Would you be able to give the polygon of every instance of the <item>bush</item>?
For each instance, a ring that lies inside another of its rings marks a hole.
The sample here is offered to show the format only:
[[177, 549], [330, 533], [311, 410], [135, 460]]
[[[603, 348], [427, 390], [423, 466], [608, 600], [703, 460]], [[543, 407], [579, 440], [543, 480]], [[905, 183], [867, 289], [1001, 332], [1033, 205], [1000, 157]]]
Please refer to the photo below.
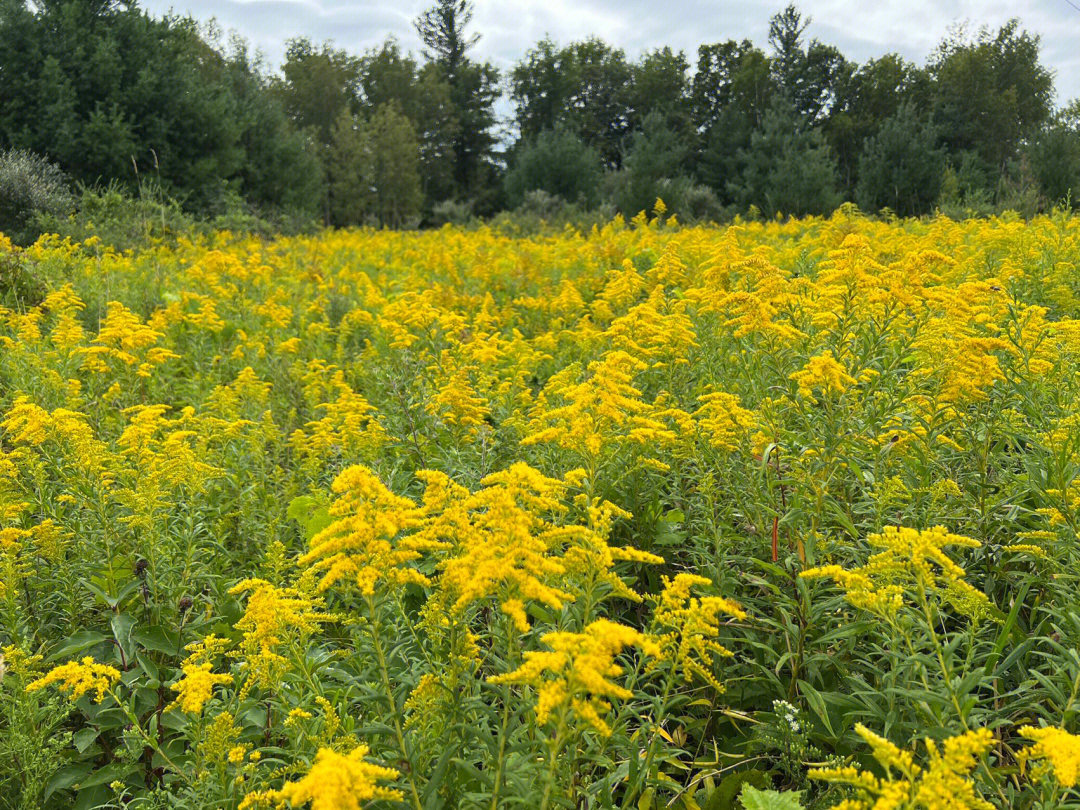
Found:
[[73, 201], [64, 174], [57, 166], [41, 156], [25, 150], [11, 149], [0, 154], [0, 232], [5, 233], [17, 244], [27, 244], [35, 240], [40, 231], [36, 226], [39, 215], [46, 214], [58, 216], [70, 211]]
[[120, 249], [132, 248], [152, 239], [165, 239], [178, 232], [190, 229], [194, 223], [192, 218], [185, 214], [179, 202], [167, 196], [153, 185], [144, 184], [138, 197], [130, 196], [115, 182], [102, 189], [81, 188], [74, 211], [68, 213], [46, 212], [38, 217], [40, 232], [55, 233], [79, 242], [93, 235], [105, 243]]
[[432, 210], [431, 219], [433, 225], [440, 226], [447, 224], [456, 225], [464, 225], [472, 222], [474, 218], [472, 203], [452, 199], [448, 199], [435, 204]]
[[29, 270], [16, 251], [5, 250], [4, 240], [0, 237], [0, 306], [10, 307], [19, 310], [29, 306], [36, 306], [43, 298], [46, 291], [45, 286], [37, 276]]
[[673, 179], [663, 179], [657, 183], [658, 196], [663, 200], [669, 212], [686, 224], [721, 221], [724, 217], [723, 207], [712, 189], [704, 185], [696, 184], [684, 177]]
[[515, 213], [524, 217], [533, 217], [551, 222], [566, 219], [572, 211], [577, 211], [577, 207], [568, 204], [563, 198], [549, 193], [541, 189], [537, 189], [527, 193], [522, 203], [515, 209]]
[[50, 213], [38, 215], [39, 231], [82, 241], [92, 236], [117, 249], [124, 250], [143, 246], [149, 241], [162, 241], [174, 245], [177, 234], [223, 230], [269, 238], [277, 235], [315, 232], [319, 227], [311, 216], [296, 210], [262, 209], [228, 187], [220, 196], [216, 204], [204, 212], [205, 216], [200, 219], [186, 212], [181, 201], [172, 198], [154, 183], [142, 183], [138, 197], [130, 196], [123, 187], [114, 182], [103, 188], [81, 188], [72, 213], [60, 216]]
[[866, 140], [858, 161], [859, 180], [856, 194], [859, 205], [866, 211], [877, 211], [887, 207], [903, 218], [929, 213], [940, 195], [945, 164], [945, 151], [938, 146], [939, 134], [932, 124], [919, 116], [913, 105], [903, 104], [895, 115], [883, 121], [876, 134]]
[[641, 130], [634, 135], [624, 158], [622, 168], [609, 177], [612, 198], [620, 212], [628, 219], [643, 211], [651, 211], [656, 199], [663, 196], [663, 190], [673, 182], [688, 185], [684, 172], [688, 149], [680, 137], [669, 127], [661, 113], [653, 112], [644, 119]]
[[508, 199], [513, 207], [520, 206], [531, 192], [541, 191], [571, 203], [581, 203], [588, 207], [596, 204], [601, 173], [601, 164], [599, 152], [583, 143], [574, 133], [563, 129], [543, 131], [530, 142], [523, 145], [505, 179], [505, 187]]

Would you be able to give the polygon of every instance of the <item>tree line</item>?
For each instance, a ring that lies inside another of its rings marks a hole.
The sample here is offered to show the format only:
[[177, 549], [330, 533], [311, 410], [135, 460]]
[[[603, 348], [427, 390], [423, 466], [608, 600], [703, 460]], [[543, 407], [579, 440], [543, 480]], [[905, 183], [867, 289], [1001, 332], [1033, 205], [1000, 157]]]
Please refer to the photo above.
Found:
[[[77, 184], [138, 189], [150, 182], [194, 212], [212, 213], [240, 205], [261, 211], [288, 211], [336, 225], [373, 224], [401, 227], [513, 210], [606, 209], [632, 216], [661, 198], [683, 218], [708, 219], [755, 212], [765, 216], [825, 213], [849, 199], [867, 211], [912, 216], [943, 210], [983, 213], [1010, 206], [1028, 213], [1072, 202], [1080, 182], [1080, 104], [1055, 109], [1053, 74], [1040, 60], [1039, 39], [1013, 20], [997, 30], [953, 31], [920, 66], [892, 52], [859, 64], [807, 34], [808, 19], [790, 4], [771, 18], [767, 44], [732, 39], [700, 45], [695, 57], [663, 46], [635, 58], [596, 36], [565, 44], [543, 38], [504, 74], [477, 55], [470, 0], [439, 0], [414, 22], [424, 49], [408, 54], [393, 38], [361, 54], [302, 38], [289, 40], [281, 70], [271, 72], [238, 38], [229, 39], [185, 16], [151, 17], [130, 0], [0, 0], [0, 219], [5, 175], [4, 160], [26, 166], [54, 164]], [[509, 121], [495, 113], [500, 97], [510, 102]]]

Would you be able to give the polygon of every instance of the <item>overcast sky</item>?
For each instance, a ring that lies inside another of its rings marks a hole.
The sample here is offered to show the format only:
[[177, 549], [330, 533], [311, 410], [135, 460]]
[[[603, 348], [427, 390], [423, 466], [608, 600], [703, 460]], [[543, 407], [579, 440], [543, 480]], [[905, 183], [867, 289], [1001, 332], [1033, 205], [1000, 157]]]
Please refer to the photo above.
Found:
[[[475, 53], [502, 68], [510, 67], [538, 40], [547, 34], [561, 44], [595, 34], [627, 51], [631, 57], [664, 44], [685, 51], [693, 65], [698, 44], [733, 38], [749, 38], [762, 47], [766, 46], [768, 19], [787, 1], [737, 0], [475, 0], [473, 30], [482, 36]], [[837, 46], [847, 58], [860, 61], [894, 50], [920, 65], [953, 24], [965, 23], [973, 30], [985, 25], [995, 29], [1011, 17], [1018, 16], [1026, 29], [1041, 36], [1043, 62], [1054, 71], [1059, 104], [1080, 96], [1080, 0], [1032, 0], [1020, 3], [995, 0], [805, 0], [796, 5], [813, 20], [807, 35]], [[304, 35], [318, 42], [331, 39], [337, 46], [356, 53], [380, 43], [391, 33], [408, 50], [420, 50], [411, 21], [433, 0], [143, 0], [143, 6], [153, 15], [171, 11], [204, 20], [214, 17], [222, 28], [236, 31], [260, 50], [274, 69], [280, 64], [286, 39]]]

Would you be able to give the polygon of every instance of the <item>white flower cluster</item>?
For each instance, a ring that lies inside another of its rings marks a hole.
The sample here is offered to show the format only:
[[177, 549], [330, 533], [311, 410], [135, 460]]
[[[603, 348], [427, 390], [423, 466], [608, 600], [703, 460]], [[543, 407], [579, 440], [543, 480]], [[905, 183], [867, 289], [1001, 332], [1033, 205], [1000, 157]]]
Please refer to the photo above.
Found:
[[798, 734], [801, 730], [801, 725], [798, 718], [798, 711], [796, 707], [787, 701], [783, 700], [775, 700], [773, 703], [774, 712], [783, 720], [793, 734]]

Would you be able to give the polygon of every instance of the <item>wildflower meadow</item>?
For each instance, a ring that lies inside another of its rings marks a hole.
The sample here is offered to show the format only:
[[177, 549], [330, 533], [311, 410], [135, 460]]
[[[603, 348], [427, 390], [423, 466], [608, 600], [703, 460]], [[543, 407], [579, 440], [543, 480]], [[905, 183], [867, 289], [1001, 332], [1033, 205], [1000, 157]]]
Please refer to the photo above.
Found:
[[99, 240], [44, 236], [22, 249], [0, 236], [0, 500], [0, 806], [16, 808], [304, 808], [605, 808], [915, 810], [1080, 808], [1080, 543], [1080, 220], [1062, 211], [1034, 218], [877, 220], [847, 205], [829, 217], [684, 227], [658, 201], [652, 216], [556, 233], [479, 225], [414, 232], [359, 229], [275, 237], [192, 231], [120, 251]]

